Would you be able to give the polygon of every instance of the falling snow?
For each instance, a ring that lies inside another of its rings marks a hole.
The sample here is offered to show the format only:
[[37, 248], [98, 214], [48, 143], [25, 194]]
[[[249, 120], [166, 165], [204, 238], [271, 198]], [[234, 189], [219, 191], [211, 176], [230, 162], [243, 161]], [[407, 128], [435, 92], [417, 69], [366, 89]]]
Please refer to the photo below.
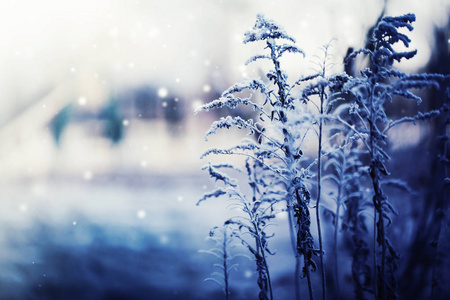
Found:
[[146, 211], [144, 210], [139, 210], [137, 213], [137, 217], [141, 219], [145, 218], [146, 216]]
[[[352, 10], [344, 1], [295, 1], [281, 5], [274, 1], [248, 2], [214, 0], [210, 1], [140, 1], [118, 2], [80, 0], [69, 4], [62, 1], [25, 1], [27, 5], [0, 4], [0, 28], [4, 42], [0, 53], [0, 96], [2, 103], [0, 114], [0, 170], [2, 177], [3, 208], [0, 217], [0, 234], [2, 245], [0, 276], [1, 299], [52, 299], [39, 296], [65, 289], [83, 294], [78, 298], [109, 298], [108, 291], [124, 298], [139, 294], [144, 287], [151, 287], [160, 298], [174, 299], [175, 294], [184, 299], [217, 299], [224, 294], [212, 283], [203, 281], [211, 271], [199, 249], [206, 249], [208, 229], [227, 217], [226, 203], [218, 201], [197, 208], [194, 203], [213, 186], [199, 172], [205, 161], [198, 159], [204, 150], [203, 135], [213, 117], [193, 111], [217, 97], [217, 93], [243, 78], [264, 76], [265, 69], [242, 64], [253, 50], [243, 45], [243, 34], [259, 11], [284, 23], [293, 33], [309, 56], [304, 61], [287, 58], [282, 64], [288, 70], [312, 72], [313, 56], [319, 47], [334, 37], [338, 38], [333, 49], [335, 70], [343, 70], [342, 60], [349, 46], [358, 47], [381, 10], [381, 1], [355, 5]], [[434, 0], [424, 5], [416, 1], [388, 1], [388, 11], [403, 10], [416, 12], [418, 17], [414, 40], [419, 57], [406, 63], [406, 72], [425, 67], [433, 50], [433, 24], [445, 25], [449, 4]], [[244, 299], [257, 288], [253, 261], [239, 258], [239, 266], [234, 278], [232, 299]], [[285, 270], [293, 264], [286, 252], [288, 241], [287, 233], [276, 247], [279, 252], [274, 258], [274, 281], [287, 278]], [[216, 138], [214, 146], [226, 148], [230, 141], [239, 141], [244, 133], [240, 131], [226, 139]], [[426, 138], [430, 129], [418, 126], [414, 138], [404, 135], [411, 143]], [[290, 216], [282, 211], [274, 221], [284, 224]], [[405, 239], [414, 234], [406, 229]], [[241, 114], [239, 106], [232, 113]]]
[[78, 99], [78, 103], [81, 107], [82, 106], [86, 105], [87, 101], [85, 97], [81, 96], [83, 97], [79, 97]]
[[90, 171], [85, 171], [83, 174], [83, 178], [87, 181], [91, 180], [93, 177], [93, 173]]
[[211, 89], [210, 85], [204, 85], [203, 88], [203, 92], [207, 93], [207, 91], [208, 93]]
[[162, 87], [158, 89], [158, 95], [160, 98], [164, 98], [168, 96], [168, 92], [167, 88], [163, 87]]
[[28, 206], [25, 204], [20, 204], [19, 209], [21, 212], [26, 212], [28, 210]]

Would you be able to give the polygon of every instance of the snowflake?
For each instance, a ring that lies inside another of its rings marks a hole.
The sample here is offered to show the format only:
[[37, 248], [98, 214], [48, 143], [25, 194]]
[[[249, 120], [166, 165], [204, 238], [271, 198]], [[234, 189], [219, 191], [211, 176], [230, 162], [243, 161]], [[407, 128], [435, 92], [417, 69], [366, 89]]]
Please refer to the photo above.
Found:
[[87, 101], [85, 97], [82, 96], [78, 98], [78, 103], [81, 107], [82, 106], [86, 105]]
[[161, 87], [160, 89], [159, 87], [157, 94], [158, 92], [158, 96], [161, 98], [165, 98], [168, 94], [168, 90], [165, 87]]
[[85, 171], [83, 175], [83, 178], [86, 180], [91, 180], [93, 177], [93, 173], [90, 171]]
[[146, 211], [144, 210], [139, 210], [137, 213], [137, 217], [141, 219], [145, 218], [146, 216]]
[[211, 89], [210, 85], [207, 84], [203, 86], [203, 91], [206, 93], [210, 91]]

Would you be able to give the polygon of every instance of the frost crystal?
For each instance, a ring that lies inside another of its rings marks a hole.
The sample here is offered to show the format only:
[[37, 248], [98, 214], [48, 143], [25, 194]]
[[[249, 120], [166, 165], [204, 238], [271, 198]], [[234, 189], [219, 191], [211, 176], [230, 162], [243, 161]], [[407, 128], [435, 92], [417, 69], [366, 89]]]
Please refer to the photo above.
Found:
[[287, 35], [283, 28], [270, 19], [266, 19], [263, 14], [258, 14], [256, 22], [252, 30], [245, 33], [244, 43], [252, 42], [262, 40], [273, 39], [277, 39], [281, 38], [289, 40], [295, 43], [295, 40], [291, 37]]

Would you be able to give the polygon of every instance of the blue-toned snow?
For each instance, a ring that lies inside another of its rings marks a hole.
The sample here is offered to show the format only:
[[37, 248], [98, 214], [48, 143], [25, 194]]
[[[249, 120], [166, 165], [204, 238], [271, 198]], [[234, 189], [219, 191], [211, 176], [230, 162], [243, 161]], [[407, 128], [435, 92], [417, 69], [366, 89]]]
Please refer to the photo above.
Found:
[[[212, 188], [206, 174], [197, 174], [186, 176], [144, 176], [134, 175], [93, 176], [90, 180], [53, 178], [23, 181], [0, 188], [2, 203], [0, 219], [0, 299], [10, 300], [19, 299], [220, 299], [224, 296], [219, 286], [210, 281], [203, 282], [214, 270], [212, 265], [219, 262], [215, 257], [197, 251], [210, 248], [213, 244], [205, 239], [211, 226], [219, 225], [227, 216], [226, 201], [206, 201], [199, 206], [194, 205], [203, 192]], [[285, 293], [292, 293], [293, 260], [287, 237], [280, 233], [272, 248], [279, 252], [272, 259], [272, 270], [278, 295], [282, 298]], [[257, 297], [256, 275], [253, 261], [238, 257], [235, 262], [239, 263], [239, 271], [232, 273], [231, 287], [233, 299], [249, 299]]]

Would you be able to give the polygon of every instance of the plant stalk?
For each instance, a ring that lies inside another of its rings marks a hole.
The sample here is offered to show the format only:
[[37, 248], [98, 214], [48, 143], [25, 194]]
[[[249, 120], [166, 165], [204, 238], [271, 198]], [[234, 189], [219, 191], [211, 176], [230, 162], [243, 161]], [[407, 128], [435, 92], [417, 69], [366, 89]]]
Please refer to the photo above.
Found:
[[[340, 204], [342, 191], [342, 187], [340, 186], [339, 185], [337, 199], [337, 204], [335, 220], [334, 241], [334, 251], [335, 271], [335, 277], [337, 293], [336, 296], [338, 299], [340, 295], [339, 270], [338, 269], [338, 234], [339, 224]], [[340, 175], [343, 176], [343, 174]]]
[[[301, 258], [298, 251], [296, 244], [296, 239], [294, 229], [293, 204], [291, 200], [288, 204], [289, 227], [290, 233], [292, 246], [294, 253], [296, 261], [295, 274], [294, 280], [295, 284], [296, 300], [301, 300], [300, 277], [299, 275], [300, 273]], [[281, 75], [281, 70], [280, 63], [277, 58], [277, 54], [276, 49], [272, 47], [272, 46], [269, 42], [267, 46], [271, 49], [271, 59], [274, 65], [274, 68], [277, 75], [276, 83], [278, 88], [278, 96], [283, 108], [286, 104], [286, 90], [283, 84], [283, 79]], [[280, 122], [283, 124], [287, 122], [285, 114], [279, 111], [278, 110], [278, 114], [280, 118]], [[291, 157], [293, 160], [291, 148], [286, 150], [286, 155]]]
[[[323, 250], [322, 234], [321, 230], [320, 217], [320, 212], [321, 190], [321, 179], [322, 147], [323, 125], [323, 121], [322, 117], [323, 113], [324, 96], [324, 88], [322, 87], [320, 95], [320, 100], [319, 131], [318, 154], [318, 177], [317, 175], [318, 192], [316, 206], [316, 219], [317, 223], [319, 244], [320, 258], [320, 264], [322, 284], [322, 299], [326, 300], [326, 282], [324, 266], [323, 255], [324, 251]], [[323, 70], [323, 75], [324, 77], [325, 70]]]
[[224, 277], [224, 281], [225, 299], [228, 300], [229, 298], [229, 294], [230, 294], [229, 290], [228, 273], [228, 259], [227, 244], [227, 228], [225, 225], [223, 232], [224, 235], [223, 240], [223, 257]]
[[[370, 178], [371, 176], [374, 192], [373, 200], [374, 210], [375, 231], [374, 233], [376, 237], [376, 242], [381, 243], [382, 250], [381, 257], [380, 280], [381, 280], [379, 293], [377, 296], [377, 285], [374, 293], [377, 298], [378, 295], [380, 299], [386, 300], [386, 281], [385, 274], [386, 252], [386, 239], [384, 221], [382, 206], [384, 199], [384, 197], [380, 182], [380, 160], [376, 154], [376, 143], [375, 139], [376, 133], [376, 113], [373, 101], [374, 88], [371, 86], [370, 102], [370, 120], [369, 124], [370, 134], [370, 149], [371, 163]], [[377, 264], [374, 265], [375, 270], [375, 274], [377, 274]], [[374, 259], [376, 260], [376, 251], [374, 251]], [[376, 244], [374, 244], [374, 250], [376, 249]], [[373, 281], [377, 280], [376, 275]], [[377, 217], [378, 214], [378, 221]]]

